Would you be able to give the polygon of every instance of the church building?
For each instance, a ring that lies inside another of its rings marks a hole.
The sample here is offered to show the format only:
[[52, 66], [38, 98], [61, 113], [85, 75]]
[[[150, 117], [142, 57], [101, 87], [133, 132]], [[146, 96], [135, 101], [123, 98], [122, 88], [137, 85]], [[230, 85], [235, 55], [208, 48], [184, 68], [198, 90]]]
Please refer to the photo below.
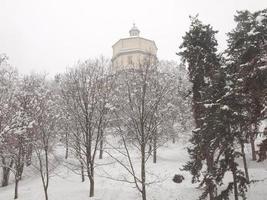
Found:
[[115, 71], [137, 67], [141, 66], [144, 61], [149, 58], [152, 63], [156, 62], [157, 58], [157, 47], [154, 41], [149, 39], [144, 38], [139, 36], [140, 32], [138, 28], [133, 23], [133, 27], [129, 30], [130, 37], [121, 39], [116, 42], [112, 47], [113, 49], [112, 66], [112, 70]]

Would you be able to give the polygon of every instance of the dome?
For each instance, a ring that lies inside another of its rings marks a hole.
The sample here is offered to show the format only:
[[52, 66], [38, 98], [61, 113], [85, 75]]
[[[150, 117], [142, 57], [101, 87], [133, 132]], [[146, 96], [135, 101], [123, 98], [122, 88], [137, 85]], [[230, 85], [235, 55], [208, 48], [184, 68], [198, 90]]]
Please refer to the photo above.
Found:
[[132, 28], [131, 28], [129, 32], [131, 37], [137, 36], [138, 37], [140, 32], [138, 28], [136, 27], [135, 23], [134, 23]]

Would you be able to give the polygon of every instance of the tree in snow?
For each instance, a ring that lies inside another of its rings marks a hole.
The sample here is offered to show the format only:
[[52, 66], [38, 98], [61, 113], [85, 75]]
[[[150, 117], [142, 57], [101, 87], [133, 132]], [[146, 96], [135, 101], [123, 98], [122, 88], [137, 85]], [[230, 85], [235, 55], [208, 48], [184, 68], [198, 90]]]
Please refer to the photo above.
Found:
[[9, 142], [6, 138], [6, 133], [9, 128], [15, 112], [15, 93], [18, 75], [15, 69], [11, 67], [8, 63], [6, 55], [0, 55], [0, 166], [2, 169], [2, 177], [1, 184], [3, 187], [8, 185], [10, 173], [13, 168], [14, 164], [14, 160], [12, 160], [10, 155], [5, 147], [9, 146]]
[[[184, 170], [190, 171], [193, 176], [192, 182], [200, 182], [200, 186], [204, 186], [205, 189], [199, 199], [204, 199], [208, 197], [212, 200], [217, 199], [229, 199], [230, 192], [234, 189], [235, 199], [240, 195], [244, 196], [246, 188], [246, 179], [243, 172], [237, 168], [238, 165], [236, 160], [240, 155], [236, 148], [236, 142], [240, 137], [236, 124], [231, 124], [229, 113], [234, 115], [229, 104], [226, 100], [228, 96], [228, 86], [225, 80], [227, 76], [225, 73], [225, 68], [222, 64], [223, 60], [217, 53], [217, 42], [215, 38], [216, 31], [214, 31], [210, 25], [205, 25], [196, 18], [191, 18], [191, 24], [190, 29], [183, 38], [184, 40], [180, 48], [182, 49], [179, 54], [188, 65], [189, 75], [190, 80], [193, 84], [192, 88], [193, 96], [193, 109], [196, 128], [190, 141], [193, 145], [188, 150], [191, 160], [184, 166]], [[218, 194], [219, 187], [223, 184], [226, 172], [231, 172], [233, 176], [233, 182], [228, 183], [227, 189], [223, 190]]]
[[255, 144], [254, 144], [257, 134], [260, 120], [264, 114], [264, 99], [266, 95], [267, 80], [266, 77], [267, 74], [266, 61], [267, 50], [266, 45], [267, 35], [266, 37], [267, 30], [266, 26], [267, 20], [267, 9], [252, 13], [248, 11], [238, 11], [236, 17], [235, 15], [236, 28], [229, 33], [227, 54], [228, 52], [228, 60], [232, 62], [232, 64], [236, 66], [234, 71], [237, 82], [239, 92], [246, 101], [242, 108], [248, 113], [248, 119], [243, 126], [247, 126], [248, 123], [250, 127], [247, 138], [250, 140], [251, 144], [253, 160], [256, 160]]
[[2, 68], [1, 71], [2, 88], [1, 103], [5, 103], [1, 110], [3, 114], [1, 124], [1, 151], [3, 174], [3, 180], [2, 185], [5, 186], [8, 184], [8, 179], [10, 171], [12, 171], [14, 175], [15, 179], [15, 192], [14, 199], [18, 198], [18, 186], [20, 179], [21, 181], [23, 171], [25, 164], [29, 164], [29, 160], [31, 156], [31, 148], [32, 144], [33, 132], [32, 132], [34, 120], [31, 114], [33, 104], [31, 95], [27, 91], [27, 86], [23, 80], [19, 79], [12, 69], [13, 68]]
[[48, 191], [49, 183], [51, 172], [55, 166], [55, 161], [52, 156], [53, 147], [55, 146], [56, 139], [56, 135], [58, 131], [58, 121], [59, 117], [58, 112], [58, 106], [56, 101], [57, 97], [53, 92], [51, 83], [47, 80], [45, 75], [32, 74], [28, 76], [23, 77], [22, 81], [21, 92], [20, 98], [22, 102], [22, 105], [26, 108], [28, 120], [22, 120], [29, 123], [28, 128], [28, 141], [30, 142], [29, 155], [30, 157], [32, 152], [36, 159], [36, 160], [32, 165], [37, 169], [40, 174], [41, 179], [46, 200], [48, 200]]
[[32, 144], [34, 135], [33, 130], [34, 119], [31, 113], [32, 108], [33, 104], [31, 96], [27, 92], [27, 87], [22, 80], [20, 80], [15, 90], [13, 107], [14, 111], [13, 115], [8, 127], [4, 131], [4, 136], [6, 143], [5, 150], [14, 164], [13, 169], [15, 180], [15, 199], [18, 198], [18, 185], [20, 180], [21, 180], [24, 167], [27, 164], [29, 164], [29, 159], [31, 159], [32, 149]]
[[[220, 60], [216, 54], [217, 48], [216, 50], [217, 43], [215, 36], [216, 31], [214, 31], [210, 25], [204, 25], [196, 17], [191, 19], [191, 24], [190, 29], [183, 38], [183, 42], [180, 47], [181, 51], [179, 54], [184, 62], [188, 63], [189, 78], [192, 83], [192, 91], [193, 95], [192, 99], [193, 103], [193, 110], [196, 128], [193, 132], [193, 136], [190, 140], [194, 147], [188, 149], [191, 159], [183, 169], [190, 171], [193, 176], [192, 182], [198, 182], [200, 177], [201, 170], [203, 170], [203, 162], [206, 161], [207, 165], [201, 184], [205, 186], [205, 190], [201, 197], [203, 200], [208, 194], [211, 200], [215, 199], [215, 185], [213, 182], [215, 149], [216, 151], [217, 145], [215, 142], [216, 132], [211, 130], [214, 125], [216, 118], [211, 115], [216, 113], [214, 109], [216, 109], [214, 102], [214, 94], [211, 96], [213, 84], [213, 76], [216, 76], [216, 71], [220, 65]], [[209, 120], [211, 116], [215, 120]]]
[[188, 79], [188, 72], [183, 64], [179, 64], [174, 61], [161, 60], [159, 64], [159, 71], [162, 73], [167, 73], [171, 80], [171, 89], [172, 91], [166, 99], [167, 103], [173, 107], [166, 113], [168, 115], [168, 119], [165, 120], [164, 124], [165, 124], [164, 128], [169, 135], [174, 144], [177, 138], [183, 138], [187, 141], [188, 135], [186, 135], [191, 128], [193, 124], [191, 98], [191, 84]]
[[[146, 186], [152, 182], [147, 181], [146, 170], [146, 163], [152, 154], [154, 162], [156, 161], [156, 150], [159, 146], [162, 135], [160, 134], [164, 133], [163, 126], [164, 121], [171, 106], [167, 99], [171, 92], [171, 80], [168, 73], [160, 73], [157, 68], [157, 64], [152, 64], [149, 56], [144, 62], [144, 63], [129, 69], [123, 70], [118, 72], [114, 75], [116, 80], [113, 92], [112, 109], [113, 116], [116, 133], [121, 139], [124, 150], [114, 148], [114, 151], [124, 156], [123, 160], [116, 158], [113, 154], [109, 152], [109, 155], [120, 163], [127, 171], [131, 176], [133, 180], [130, 180], [125, 177], [119, 180], [134, 184], [137, 189], [141, 194], [143, 200], [147, 200]], [[139, 157], [140, 155], [141, 162], [137, 170], [131, 152], [132, 149], [137, 150]], [[152, 142], [152, 149], [150, 147]]]
[[97, 166], [96, 162], [96, 154], [104, 137], [103, 133], [107, 125], [108, 119], [109, 101], [111, 86], [111, 78], [106, 74], [108, 65], [106, 59], [96, 59], [94, 60], [88, 60], [82, 63], [80, 63], [74, 68], [68, 70], [65, 74], [60, 77], [60, 85], [65, 115], [67, 115], [71, 126], [71, 130], [69, 133], [69, 146], [74, 152], [80, 163], [82, 168], [85, 167], [86, 173], [90, 183], [90, 197], [94, 196], [95, 184], [95, 178], [94, 171]]

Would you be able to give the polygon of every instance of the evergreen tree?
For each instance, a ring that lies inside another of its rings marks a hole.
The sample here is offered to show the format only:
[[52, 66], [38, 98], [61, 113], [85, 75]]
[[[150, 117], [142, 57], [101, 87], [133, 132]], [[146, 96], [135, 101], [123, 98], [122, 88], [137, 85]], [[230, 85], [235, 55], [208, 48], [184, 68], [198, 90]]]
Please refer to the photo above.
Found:
[[235, 78], [235, 89], [243, 100], [238, 102], [243, 104], [240, 107], [240, 112], [247, 113], [242, 122], [240, 120], [240, 125], [244, 132], [243, 138], [245, 142], [249, 138], [251, 143], [253, 160], [256, 160], [256, 156], [254, 142], [256, 138], [259, 123], [264, 111], [264, 99], [266, 95], [267, 79], [266, 57], [267, 50], [266, 46], [267, 34], [267, 9], [253, 13], [246, 11], [238, 11], [235, 20], [237, 24], [235, 29], [229, 33], [228, 46], [227, 52], [232, 65], [235, 65], [234, 69], [231, 73]]
[[[216, 166], [217, 168], [215, 177], [218, 184], [221, 185], [223, 184], [223, 179], [227, 172], [231, 172], [233, 178], [231, 182], [229, 182], [227, 187], [218, 195], [216, 199], [229, 199], [230, 192], [234, 191], [234, 199], [237, 200], [240, 195], [245, 200], [245, 193], [247, 188], [248, 180], [248, 173], [245, 168], [245, 172], [238, 167], [237, 159], [242, 156], [244, 160], [244, 165], [246, 165], [245, 155], [243, 151], [244, 149], [244, 136], [247, 132], [244, 129], [244, 124], [246, 124], [247, 114], [244, 110], [244, 105], [246, 101], [244, 97], [239, 91], [239, 87], [238, 80], [235, 73], [234, 73], [236, 66], [231, 64], [227, 64], [227, 66], [223, 66], [223, 75], [225, 82], [224, 91], [224, 95], [216, 101], [220, 104], [220, 123], [217, 125], [221, 127], [221, 131], [218, 135], [219, 144], [218, 147], [218, 152], [216, 160]], [[242, 151], [240, 153], [240, 146]]]
[[[192, 84], [192, 93], [193, 111], [196, 127], [197, 128], [193, 131], [193, 135], [190, 141], [193, 145], [192, 147], [188, 149], [191, 159], [184, 167], [184, 169], [190, 171], [193, 176], [192, 182], [201, 182], [200, 185], [206, 187], [200, 199], [204, 199], [209, 195], [211, 200], [215, 199], [214, 166], [214, 157], [217, 146], [216, 137], [216, 127], [217, 115], [216, 111], [217, 107], [214, 103], [214, 99], [217, 99], [220, 92], [217, 87], [217, 81], [213, 81], [218, 79], [220, 75], [218, 72], [220, 65], [220, 60], [216, 53], [217, 42], [215, 38], [216, 31], [214, 31], [210, 25], [205, 25], [196, 18], [191, 18], [191, 24], [190, 29], [183, 38], [183, 44], [179, 47], [183, 50], [179, 54], [182, 58], [183, 61], [188, 63], [189, 77]], [[201, 181], [200, 179], [200, 175], [204, 175]], [[206, 161], [207, 167], [203, 166]]]
[[[217, 53], [217, 42], [215, 38], [216, 31], [214, 31], [210, 25], [204, 25], [196, 18], [192, 18], [190, 29], [187, 33], [181, 46], [184, 50], [178, 54], [182, 56], [183, 61], [188, 63], [189, 76], [192, 83], [193, 103], [193, 109], [196, 126], [190, 141], [193, 145], [188, 150], [191, 160], [184, 166], [184, 170], [190, 171], [193, 176], [192, 182], [200, 182], [200, 186], [204, 187], [204, 191], [199, 199], [205, 199], [209, 196], [210, 200], [217, 199], [229, 199], [230, 193], [234, 191], [235, 200], [240, 196], [245, 197], [246, 185], [248, 182], [244, 172], [238, 168], [237, 158], [241, 156], [238, 146], [243, 139], [243, 130], [240, 129], [240, 122], [244, 122], [247, 119], [242, 106], [246, 101], [239, 92], [239, 84], [235, 84], [238, 80], [235, 71], [236, 66], [232, 64], [222, 65], [224, 61]], [[220, 187], [224, 184], [224, 178], [227, 172], [231, 172], [233, 176], [232, 182], [228, 182], [227, 187], [219, 193]]]

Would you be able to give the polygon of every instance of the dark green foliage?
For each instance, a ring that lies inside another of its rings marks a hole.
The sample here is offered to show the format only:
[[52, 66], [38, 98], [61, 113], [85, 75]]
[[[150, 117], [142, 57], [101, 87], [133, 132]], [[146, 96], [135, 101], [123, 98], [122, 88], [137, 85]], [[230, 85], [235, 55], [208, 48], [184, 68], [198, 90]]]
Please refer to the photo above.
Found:
[[248, 11], [238, 11], [236, 17], [235, 15], [235, 20], [237, 24], [236, 28], [227, 35], [229, 36], [228, 43], [228, 47], [227, 51], [229, 59], [236, 67], [234, 72], [237, 80], [239, 80], [240, 89], [238, 90], [242, 93], [246, 96], [247, 102], [250, 106], [247, 107], [250, 116], [251, 123], [256, 124], [262, 116], [262, 112], [264, 108], [264, 98], [266, 94], [267, 82], [267, 67], [263, 67], [267, 65], [266, 56], [267, 58], [267, 9], [252, 13]]
[[[192, 145], [188, 150], [191, 160], [182, 168], [192, 173], [192, 183], [199, 182], [204, 191], [199, 199], [205, 199], [209, 196], [210, 200], [217, 199], [229, 199], [232, 192], [236, 200], [240, 197], [246, 199], [245, 194], [247, 190], [247, 184], [249, 184], [247, 170], [245, 174], [235, 161], [241, 157], [245, 162], [245, 155], [240, 152], [240, 146], [244, 145], [253, 134], [251, 130], [252, 125], [257, 126], [263, 107], [263, 100], [266, 77], [267, 76], [263, 76], [266, 72], [262, 66], [266, 66], [266, 28], [261, 26], [265, 23], [266, 14], [265, 10], [252, 14], [247, 11], [239, 12], [235, 18], [237, 26], [229, 35], [227, 54], [227, 58], [223, 58], [217, 54], [217, 42], [215, 38], [216, 31], [213, 31], [211, 25], [204, 25], [196, 18], [191, 18], [191, 24], [190, 29], [183, 38], [184, 40], [180, 47], [182, 50], [179, 54], [188, 65], [189, 76], [192, 83], [193, 103], [193, 109], [196, 126], [190, 141]], [[232, 174], [233, 181], [225, 187], [224, 178], [228, 173]], [[259, 16], [265, 16], [259, 23]]]
[[[218, 147], [218, 141], [216, 136], [220, 128], [217, 125], [220, 120], [219, 111], [220, 105], [215, 101], [222, 95], [224, 83], [222, 75], [223, 75], [220, 71], [220, 57], [216, 54], [217, 48], [217, 42], [215, 38], [216, 31], [214, 31], [210, 25], [204, 25], [196, 17], [191, 19], [191, 24], [190, 29], [183, 38], [183, 44], [179, 47], [183, 50], [179, 54], [182, 58], [184, 62], [188, 63], [189, 77], [192, 83], [193, 103], [193, 110], [196, 128], [193, 132], [193, 135], [190, 141], [192, 143], [192, 147], [188, 149], [191, 160], [184, 166], [184, 170], [190, 171], [192, 175], [192, 183], [200, 182], [200, 187], [204, 187], [204, 191], [200, 198], [200, 199], [204, 199], [209, 195], [211, 199], [214, 199], [214, 191], [216, 187], [214, 181], [215, 171], [214, 160], [215, 152]], [[207, 169], [203, 170], [204, 163], [207, 163]]]

